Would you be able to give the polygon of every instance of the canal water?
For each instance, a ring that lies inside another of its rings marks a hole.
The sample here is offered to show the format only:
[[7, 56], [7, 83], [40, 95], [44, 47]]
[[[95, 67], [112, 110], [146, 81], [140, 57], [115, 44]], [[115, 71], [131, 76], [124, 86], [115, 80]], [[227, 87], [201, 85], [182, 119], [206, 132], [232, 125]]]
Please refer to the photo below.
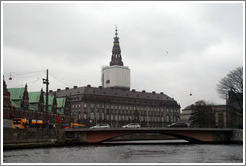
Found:
[[244, 154], [243, 153], [243, 145], [241, 144], [190, 144], [184, 141], [173, 142], [151, 141], [153, 142], [143, 141], [135, 141], [127, 142], [124, 141], [116, 143], [110, 142], [102, 144], [64, 147], [41, 148], [31, 149], [7, 150], [3, 150], [3, 163], [58, 163], [73, 164], [78, 163], [75, 165], [90, 163], [102, 164], [109, 163], [179, 163], [243, 163]]

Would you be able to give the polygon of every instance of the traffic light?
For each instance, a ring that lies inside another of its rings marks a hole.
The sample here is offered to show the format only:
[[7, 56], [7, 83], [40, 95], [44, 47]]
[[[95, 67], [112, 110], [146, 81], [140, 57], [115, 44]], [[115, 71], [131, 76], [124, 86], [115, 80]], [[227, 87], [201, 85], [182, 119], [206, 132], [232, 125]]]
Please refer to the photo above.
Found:
[[64, 119], [64, 117], [62, 117], [62, 122]]
[[13, 110], [15, 110], [15, 105], [13, 105]]
[[57, 117], [57, 122], [60, 123], [60, 116]]
[[14, 114], [12, 114], [11, 119], [14, 119]]

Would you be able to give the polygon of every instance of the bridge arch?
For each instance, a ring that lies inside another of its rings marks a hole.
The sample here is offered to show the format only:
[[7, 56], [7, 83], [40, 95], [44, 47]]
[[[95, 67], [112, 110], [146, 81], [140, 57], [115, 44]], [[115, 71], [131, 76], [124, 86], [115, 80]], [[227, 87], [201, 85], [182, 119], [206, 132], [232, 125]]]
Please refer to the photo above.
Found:
[[[151, 132], [153, 133], [147, 132], [138, 132], [134, 133], [129, 133], [131, 134], [127, 133], [122, 135], [118, 135], [113, 137], [110, 137], [100, 141], [100, 142], [104, 142], [114, 140], [116, 138], [118, 138], [124, 136], [129, 136], [137, 134], [148, 134], [146, 133], [153, 134], [158, 134], [172, 136], [177, 138], [178, 139], [182, 139], [187, 141], [191, 143], [200, 143], [201, 141], [197, 139], [194, 138], [181, 135], [173, 134], [166, 133], [160, 132]], [[167, 140], [167, 139], [163, 137], [163, 139], [157, 139], [160, 140]], [[144, 140], [146, 139], [141, 139]]]
[[66, 133], [67, 136], [76, 139], [80, 142], [85, 143], [97, 143], [102, 142], [113, 139], [114, 138], [126, 135], [130, 135], [140, 133], [157, 133], [162, 134], [169, 135], [186, 140], [192, 143], [209, 142], [228, 142], [230, 139], [231, 130], [227, 129], [203, 129], [185, 128], [187, 129], [181, 128], [177, 129], [179, 128], [172, 129], [168, 128], [154, 129], [147, 129], [142, 128], [138, 129], [107, 129], [101, 130], [103, 129], [99, 129], [91, 130], [93, 129], [75, 130], [68, 130]]

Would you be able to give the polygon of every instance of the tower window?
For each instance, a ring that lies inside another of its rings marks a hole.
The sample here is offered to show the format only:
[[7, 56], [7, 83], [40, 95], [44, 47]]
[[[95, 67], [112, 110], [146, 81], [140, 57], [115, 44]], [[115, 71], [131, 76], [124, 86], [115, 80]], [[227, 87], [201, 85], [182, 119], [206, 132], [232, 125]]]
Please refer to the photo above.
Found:
[[106, 83], [109, 84], [110, 82], [110, 80], [106, 80]]

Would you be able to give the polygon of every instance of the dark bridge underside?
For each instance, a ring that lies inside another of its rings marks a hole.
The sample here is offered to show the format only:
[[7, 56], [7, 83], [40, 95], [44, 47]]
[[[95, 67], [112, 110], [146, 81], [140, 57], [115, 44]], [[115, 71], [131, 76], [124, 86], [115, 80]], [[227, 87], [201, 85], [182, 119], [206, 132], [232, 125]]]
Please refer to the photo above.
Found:
[[67, 140], [76, 140], [82, 143], [97, 143], [106, 141], [120, 136], [136, 134], [137, 133], [156, 133], [174, 136], [178, 138], [186, 140], [192, 143], [197, 143], [201, 142], [206, 143], [221, 143], [230, 142], [231, 134], [233, 129], [229, 129], [207, 128], [156, 128], [124, 129], [118, 129], [65, 129]]

